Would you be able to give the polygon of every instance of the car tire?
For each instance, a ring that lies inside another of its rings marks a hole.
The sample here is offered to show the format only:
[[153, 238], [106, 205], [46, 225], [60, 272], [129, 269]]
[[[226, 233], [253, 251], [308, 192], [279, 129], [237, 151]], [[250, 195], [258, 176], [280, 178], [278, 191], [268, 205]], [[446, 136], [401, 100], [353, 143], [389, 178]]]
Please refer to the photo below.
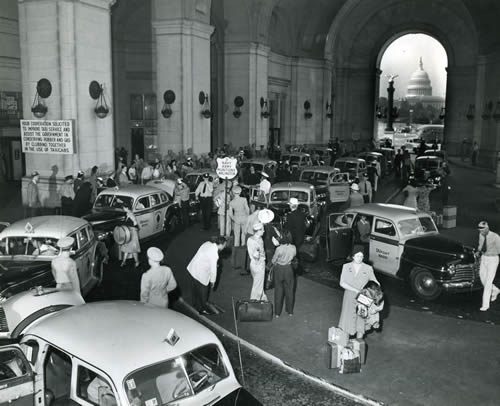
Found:
[[430, 271], [422, 268], [413, 268], [410, 274], [410, 281], [411, 287], [414, 293], [420, 298], [424, 300], [434, 300], [441, 295], [443, 289], [436, 281], [434, 277]]

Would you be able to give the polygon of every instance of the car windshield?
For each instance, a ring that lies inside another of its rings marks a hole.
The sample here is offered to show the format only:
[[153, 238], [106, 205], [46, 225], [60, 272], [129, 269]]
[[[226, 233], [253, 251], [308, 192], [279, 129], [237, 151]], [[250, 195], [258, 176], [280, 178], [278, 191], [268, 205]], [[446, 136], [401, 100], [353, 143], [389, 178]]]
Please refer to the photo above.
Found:
[[399, 221], [397, 225], [402, 237], [418, 234], [420, 235], [423, 234], [437, 231], [436, 227], [431, 217], [424, 216], [422, 217], [415, 217]]
[[294, 156], [284, 155], [282, 159], [284, 160], [282, 161], [288, 161], [290, 165], [298, 165], [300, 161], [300, 157], [298, 156]]
[[280, 202], [284, 201], [288, 202], [290, 198], [295, 197], [293, 198], [297, 198], [299, 202], [308, 202], [309, 200], [309, 196], [307, 192], [292, 190], [287, 190], [280, 190], [272, 192], [270, 200], [276, 202], [276, 201]]
[[341, 172], [348, 172], [352, 170], [356, 170], [357, 166], [357, 163], [348, 161], [343, 161], [339, 162], [336, 162], [335, 165], [336, 168], [340, 169]]
[[133, 198], [128, 196], [109, 194], [100, 194], [97, 198], [94, 204], [94, 208], [108, 210], [106, 209], [119, 210], [123, 210], [124, 205], [125, 206], [132, 209]]
[[229, 374], [217, 345], [209, 344], [194, 350], [176, 358], [146, 367], [131, 374], [126, 378], [124, 384], [130, 406], [169, 405], [180, 399], [190, 397], [226, 378]]
[[419, 169], [430, 169], [428, 170], [437, 169], [439, 166], [439, 161], [435, 159], [421, 159], [416, 161], [416, 168]]
[[323, 173], [311, 171], [304, 171], [301, 176], [301, 180], [312, 184], [315, 186], [328, 184], [327, 183], [328, 177], [328, 173]]
[[256, 172], [262, 172], [263, 166], [262, 164], [249, 162], [245, 162], [241, 164], [241, 168], [242, 168], [249, 171], [251, 166], [253, 166]]
[[51, 257], [58, 255], [59, 251], [56, 245], [58, 239], [41, 237], [24, 237], [26, 236], [12, 237], [13, 236], [0, 240], [0, 255], [6, 255], [10, 256], [21, 255]]

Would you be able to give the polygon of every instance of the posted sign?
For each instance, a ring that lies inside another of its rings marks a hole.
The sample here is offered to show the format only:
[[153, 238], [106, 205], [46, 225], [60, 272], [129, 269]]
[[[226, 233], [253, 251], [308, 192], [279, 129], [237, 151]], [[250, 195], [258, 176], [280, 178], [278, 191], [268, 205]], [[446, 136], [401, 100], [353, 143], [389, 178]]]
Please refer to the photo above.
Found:
[[26, 153], [61, 154], [74, 154], [73, 137], [73, 120], [21, 120], [22, 151]]
[[217, 158], [217, 165], [216, 172], [219, 178], [226, 179], [232, 179], [237, 175], [238, 171], [236, 167], [237, 161], [235, 158], [226, 157], [224, 158]]

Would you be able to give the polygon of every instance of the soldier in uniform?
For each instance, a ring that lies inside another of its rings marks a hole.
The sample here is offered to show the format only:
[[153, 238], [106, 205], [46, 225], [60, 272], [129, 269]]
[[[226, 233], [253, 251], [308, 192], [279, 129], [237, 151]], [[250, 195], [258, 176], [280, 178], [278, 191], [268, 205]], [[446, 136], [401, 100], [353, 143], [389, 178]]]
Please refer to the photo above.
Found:
[[238, 247], [241, 245], [245, 245], [246, 241], [245, 238], [245, 225], [247, 221], [249, 214], [249, 207], [246, 199], [240, 196], [242, 191], [241, 186], [235, 186], [233, 189], [234, 198], [229, 204], [229, 210], [228, 214], [231, 219], [233, 223], [234, 237], [234, 247]]
[[196, 189], [195, 194], [196, 198], [200, 200], [200, 204], [201, 208], [203, 229], [208, 231], [210, 228], [211, 216], [212, 212], [213, 200], [213, 184], [210, 180], [210, 176], [208, 172], [203, 175], [203, 180]]
[[167, 308], [169, 302], [168, 293], [172, 291], [177, 287], [177, 283], [171, 269], [168, 267], [160, 264], [164, 257], [163, 253], [159, 248], [151, 247], [147, 251], [148, 261], [150, 268], [147, 272], [142, 275], [141, 282], [141, 289], [140, 298], [141, 302], [159, 307]]
[[51, 263], [52, 273], [55, 280], [57, 289], [66, 290], [72, 290], [80, 294], [80, 283], [76, 263], [70, 256], [70, 250], [75, 242], [75, 238], [67, 236], [58, 240], [57, 246], [60, 250], [59, 256], [53, 259]]

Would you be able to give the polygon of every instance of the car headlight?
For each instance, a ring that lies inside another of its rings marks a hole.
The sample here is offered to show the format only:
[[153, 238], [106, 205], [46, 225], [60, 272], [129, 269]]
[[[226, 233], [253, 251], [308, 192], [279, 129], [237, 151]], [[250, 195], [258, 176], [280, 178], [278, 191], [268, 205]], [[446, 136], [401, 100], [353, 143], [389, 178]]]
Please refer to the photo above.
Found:
[[454, 264], [447, 264], [447, 265], [440, 268], [441, 272], [445, 272], [452, 276], [456, 273], [456, 265]]

